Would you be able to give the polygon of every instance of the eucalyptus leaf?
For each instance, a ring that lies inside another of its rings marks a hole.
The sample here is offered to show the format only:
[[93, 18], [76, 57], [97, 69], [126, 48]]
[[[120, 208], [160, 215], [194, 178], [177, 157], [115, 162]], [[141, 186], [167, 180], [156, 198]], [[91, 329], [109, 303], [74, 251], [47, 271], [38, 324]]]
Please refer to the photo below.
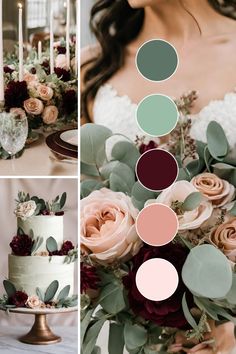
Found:
[[18, 227], [17, 231], [17, 235], [19, 235], [20, 236], [25, 234], [24, 230], [20, 227]]
[[229, 146], [225, 133], [223, 129], [220, 124], [215, 121], [211, 121], [208, 126], [207, 129], [206, 136], [207, 134], [207, 142], [209, 151], [212, 157], [213, 157], [217, 160], [220, 160], [228, 154]]
[[3, 285], [6, 292], [8, 296], [9, 297], [13, 296], [16, 292], [16, 289], [13, 283], [8, 280], [3, 280]]
[[143, 209], [144, 205], [145, 204], [147, 200], [154, 199], [158, 196], [158, 193], [148, 190], [140, 184], [141, 183], [137, 181], [133, 186], [131, 192], [132, 199], [134, 203], [133, 203], [139, 210]]
[[98, 336], [106, 320], [107, 319], [101, 319], [97, 321], [88, 329], [88, 330], [85, 336], [83, 345], [82, 349], [82, 353], [85, 354], [91, 354], [94, 349], [97, 339]]
[[41, 289], [37, 287], [36, 290], [36, 294], [41, 301], [43, 302], [44, 300], [44, 295], [41, 290]]
[[185, 180], [190, 181], [191, 178], [190, 177], [188, 173], [187, 174], [187, 170], [181, 167], [180, 169], [179, 167], [178, 178], [177, 176], [177, 181]]
[[226, 298], [229, 303], [233, 305], [236, 305], [236, 273], [233, 273], [233, 277], [232, 284], [230, 291], [227, 293]]
[[212, 245], [203, 244], [205, 245], [196, 246], [191, 250], [186, 260], [182, 269], [182, 278], [184, 282], [187, 287], [193, 294], [204, 297], [216, 299], [217, 298], [223, 298], [229, 291], [232, 285], [232, 272], [231, 267], [228, 260], [224, 254]]
[[137, 349], [145, 345], [147, 341], [148, 338], [147, 331], [143, 326], [137, 324], [127, 323], [126, 322], [124, 329], [124, 335], [125, 345], [128, 351]]
[[105, 149], [105, 144], [107, 139], [112, 136], [112, 131], [104, 126], [91, 123], [87, 123], [89, 124], [84, 124], [81, 128], [81, 135], [80, 133], [81, 141], [81, 162], [91, 165], [95, 165], [102, 166], [102, 165], [106, 158]]
[[189, 310], [188, 305], [186, 299], [186, 293], [184, 293], [182, 300], [182, 307], [184, 314], [185, 317], [188, 322], [191, 326], [191, 327], [197, 331], [198, 331], [198, 326], [190, 311]]
[[119, 161], [110, 161], [110, 162], [106, 164], [100, 169], [100, 173], [102, 177], [104, 180], [108, 180], [110, 176], [110, 175], [115, 167], [119, 164]]
[[49, 237], [46, 241], [46, 247], [48, 252], [53, 252], [58, 250], [58, 247], [57, 242], [53, 237]]
[[45, 304], [46, 303], [50, 301], [53, 300], [54, 297], [57, 291], [59, 286], [59, 282], [56, 280], [54, 280], [48, 287], [45, 293], [44, 300]]
[[137, 162], [140, 156], [140, 154], [137, 148], [133, 143], [126, 141], [118, 141], [114, 146], [112, 150], [111, 154], [114, 160], [117, 160], [127, 165], [133, 170], [134, 170]]
[[92, 354], [103, 354], [101, 352], [101, 348], [97, 346], [95, 346], [92, 352]]
[[70, 290], [70, 285], [68, 285], [64, 287], [59, 293], [57, 297], [57, 300], [59, 300], [67, 298], [69, 294]]
[[80, 166], [81, 174], [87, 176], [97, 177], [99, 176], [99, 172], [96, 167], [97, 166], [91, 165], [86, 164], [82, 162], [81, 163], [81, 168]]
[[114, 323], [110, 323], [109, 335], [108, 348], [109, 354], [123, 354], [124, 346], [124, 325]]
[[64, 192], [61, 197], [60, 200], [59, 205], [60, 203], [60, 209], [64, 209], [63, 208], [65, 205], [67, 197], [67, 193], [65, 192]]
[[233, 206], [229, 211], [230, 214], [234, 216], [236, 216], [236, 201]]
[[202, 194], [199, 192], [194, 192], [190, 194], [185, 198], [185, 199], [182, 205], [182, 209], [185, 211], [191, 211], [197, 208], [200, 204], [202, 200]]
[[124, 298], [123, 285], [121, 284], [117, 284], [111, 283], [107, 285], [106, 285], [101, 291], [99, 299], [99, 303], [105, 311], [111, 314], [116, 314], [125, 308], [125, 302]]
[[114, 191], [126, 193], [130, 195], [133, 187], [135, 183], [135, 174], [133, 170], [130, 167], [123, 163], [119, 162], [114, 168], [111, 173], [109, 179], [110, 185], [110, 189]]
[[212, 164], [213, 169], [213, 173], [214, 173], [219, 177], [226, 180], [230, 183], [236, 186], [236, 169], [234, 166], [223, 163], [217, 163], [213, 165]]
[[86, 197], [92, 192], [96, 190], [98, 190], [104, 187], [104, 184], [101, 182], [96, 180], [88, 179], [89, 180], [84, 180], [81, 184], [80, 188], [81, 192], [81, 197], [82, 199]]
[[43, 244], [44, 238], [42, 237], [37, 237], [34, 241], [33, 247], [32, 247], [31, 251], [31, 255], [34, 255], [42, 244]]
[[36, 208], [33, 215], [36, 216], [40, 213], [41, 208], [41, 204], [37, 204], [36, 207]]
[[93, 308], [88, 310], [85, 316], [81, 322], [80, 331], [80, 340], [82, 346], [82, 342], [83, 344], [85, 334], [91, 320], [92, 315], [95, 309]]

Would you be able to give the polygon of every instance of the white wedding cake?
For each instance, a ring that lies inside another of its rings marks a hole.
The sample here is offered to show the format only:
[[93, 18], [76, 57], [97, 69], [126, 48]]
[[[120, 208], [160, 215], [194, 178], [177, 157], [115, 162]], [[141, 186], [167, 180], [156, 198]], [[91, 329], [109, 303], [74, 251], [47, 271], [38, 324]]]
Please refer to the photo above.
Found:
[[74, 262], [77, 258], [77, 249], [73, 246], [72, 241], [63, 241], [63, 225], [64, 213], [62, 209], [65, 203], [66, 195], [56, 198], [51, 204], [36, 197], [30, 199], [29, 195], [21, 192], [18, 196], [17, 207], [15, 211], [18, 229], [17, 234], [13, 239], [10, 244], [12, 252], [8, 257], [8, 264], [9, 270], [8, 279], [4, 285], [11, 302], [16, 302], [11, 295], [13, 287], [13, 292], [27, 294], [28, 298], [35, 297], [40, 298], [40, 303], [60, 303], [60, 307], [63, 307], [63, 300], [67, 308], [71, 296], [73, 307], [75, 303], [75, 297], [73, 297], [74, 285]]

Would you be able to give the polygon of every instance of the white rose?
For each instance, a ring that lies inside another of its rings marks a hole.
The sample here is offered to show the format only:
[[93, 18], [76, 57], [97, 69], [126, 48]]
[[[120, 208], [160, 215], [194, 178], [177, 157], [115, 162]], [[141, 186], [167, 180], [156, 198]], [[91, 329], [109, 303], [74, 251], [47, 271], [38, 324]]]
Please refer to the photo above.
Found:
[[68, 68], [66, 56], [65, 54], [60, 54], [56, 57], [55, 62], [55, 66], [60, 68], [68, 70]]
[[26, 202], [20, 203], [17, 206], [17, 207], [14, 212], [16, 216], [22, 219], [22, 220], [26, 220], [29, 217], [33, 216], [34, 213], [37, 207], [35, 201], [31, 200]]

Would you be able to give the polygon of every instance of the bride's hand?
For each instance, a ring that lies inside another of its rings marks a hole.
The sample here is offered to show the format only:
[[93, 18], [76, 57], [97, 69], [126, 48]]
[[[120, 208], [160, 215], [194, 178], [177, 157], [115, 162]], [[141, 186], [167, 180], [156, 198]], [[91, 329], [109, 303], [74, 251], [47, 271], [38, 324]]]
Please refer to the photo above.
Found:
[[236, 345], [234, 334], [234, 324], [229, 322], [216, 327], [212, 321], [211, 324], [211, 332], [205, 335], [205, 341], [210, 340], [208, 339], [215, 338], [215, 345], [213, 346], [206, 343], [201, 343], [197, 344], [191, 348], [187, 348], [186, 344], [189, 343], [184, 336], [180, 331], [176, 336], [174, 344], [170, 346], [168, 351], [174, 353], [185, 352], [191, 354], [229, 354], [233, 349]]

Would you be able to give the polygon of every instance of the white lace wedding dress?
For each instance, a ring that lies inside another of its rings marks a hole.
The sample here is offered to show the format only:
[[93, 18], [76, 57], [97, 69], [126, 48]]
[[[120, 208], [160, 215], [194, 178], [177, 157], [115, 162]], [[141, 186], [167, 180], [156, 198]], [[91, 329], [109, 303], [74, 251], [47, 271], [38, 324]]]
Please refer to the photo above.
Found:
[[[136, 122], [135, 115], [137, 107], [127, 95], [120, 96], [114, 88], [109, 84], [101, 86], [95, 98], [93, 113], [94, 122], [108, 127], [115, 133], [126, 134], [133, 142], [138, 134], [141, 138], [144, 134], [139, 128]], [[231, 92], [226, 94], [222, 100], [213, 100], [197, 114], [191, 115], [192, 121], [191, 136], [197, 140], [206, 141], [206, 130], [209, 122], [213, 120], [217, 121], [223, 127], [231, 147], [236, 146], [236, 92]]]
[[[138, 128], [135, 118], [135, 114], [137, 107], [128, 96], [120, 96], [114, 88], [108, 84], [104, 84], [99, 90], [96, 96], [94, 104], [93, 113], [94, 122], [108, 127], [115, 133], [123, 134], [133, 140], [134, 142], [137, 135], [141, 137], [145, 134]], [[206, 142], [206, 131], [208, 123], [213, 120], [217, 121], [223, 127], [231, 147], [236, 146], [236, 92], [232, 92], [226, 94], [222, 100], [213, 100], [197, 114], [191, 115], [192, 121], [192, 125], [191, 134], [194, 138]], [[108, 354], [107, 346], [108, 340], [108, 324], [102, 330], [98, 338], [98, 344], [101, 348], [103, 354]], [[235, 348], [231, 354], [236, 354], [236, 348]], [[127, 354], [126, 349], [123, 354]]]

